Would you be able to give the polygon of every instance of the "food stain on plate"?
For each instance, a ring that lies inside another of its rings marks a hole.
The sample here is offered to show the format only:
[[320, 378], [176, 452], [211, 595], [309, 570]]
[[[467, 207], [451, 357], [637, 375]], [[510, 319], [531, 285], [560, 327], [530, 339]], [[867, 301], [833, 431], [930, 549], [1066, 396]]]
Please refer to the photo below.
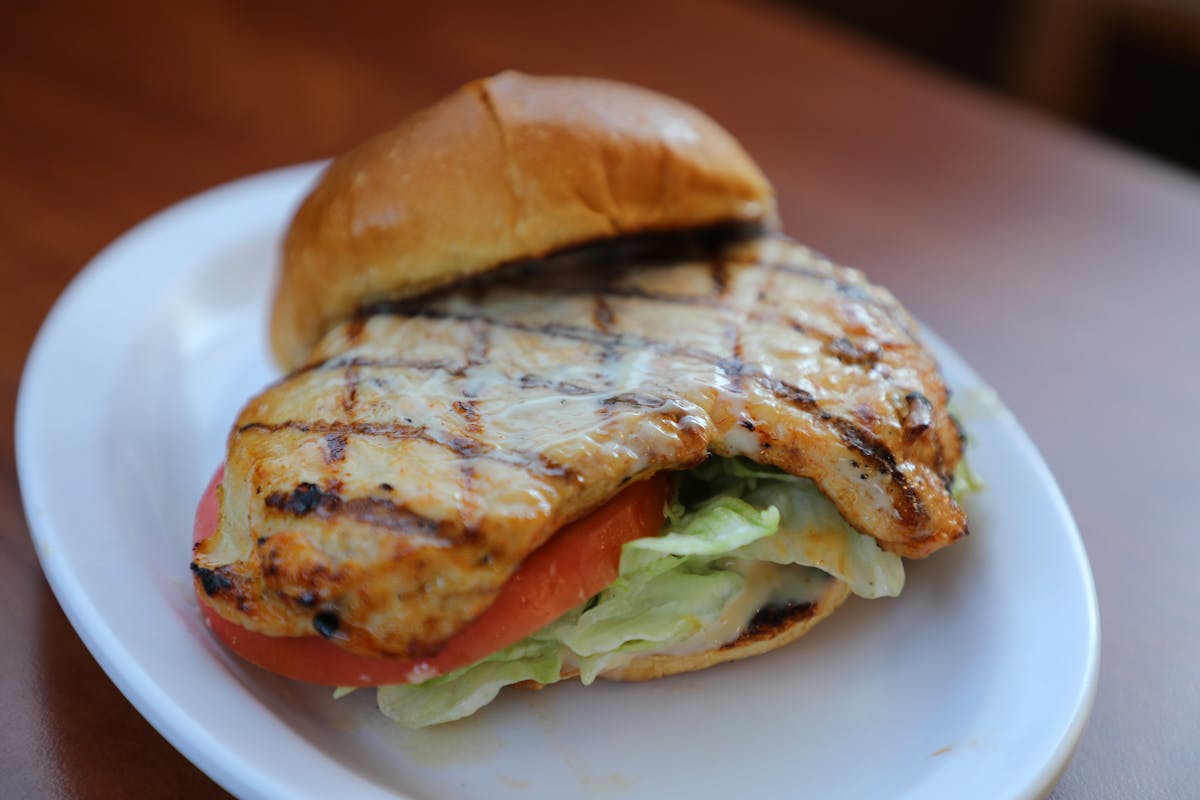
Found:
[[476, 764], [492, 761], [500, 755], [505, 746], [505, 740], [496, 727], [483, 718], [469, 718], [418, 730], [411, 730], [400, 727], [380, 716], [376, 726], [414, 762], [422, 766], [433, 768], [454, 767], [469, 763]]
[[330, 726], [346, 732], [365, 731], [386, 741], [390, 747], [402, 753], [416, 765], [434, 769], [459, 767], [464, 765], [485, 763], [496, 759], [504, 749], [506, 740], [499, 727], [485, 716], [474, 717], [420, 730], [409, 730], [395, 724], [379, 713], [373, 690], [359, 690], [323, 704], [320, 712]]
[[541, 696], [540, 693], [531, 697], [530, 705], [534, 711], [535, 717], [546, 733], [546, 738], [558, 752], [580, 791], [580, 796], [592, 800], [596, 800], [630, 792], [635, 788], [635, 782], [625, 775], [617, 773], [598, 774], [592, 770], [585, 758], [567, 745], [554, 712], [551, 698]]
[[929, 754], [928, 758], [933, 758], [948, 754], [956, 750], [967, 749], [984, 749], [985, 747], [977, 738], [973, 738], [961, 744], [962, 745], [949, 744], [939, 748]]

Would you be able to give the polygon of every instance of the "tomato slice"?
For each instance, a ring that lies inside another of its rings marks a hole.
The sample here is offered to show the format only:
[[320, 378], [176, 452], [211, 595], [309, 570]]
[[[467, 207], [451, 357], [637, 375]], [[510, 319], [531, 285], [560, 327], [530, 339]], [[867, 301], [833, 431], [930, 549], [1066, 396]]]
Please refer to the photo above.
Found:
[[[596, 512], [563, 528], [522, 563], [501, 589], [492, 605], [449, 640], [434, 657], [418, 661], [400, 658], [360, 656], [346, 651], [320, 636], [274, 637], [254, 632], [223, 618], [201, 599], [200, 605], [209, 628], [228, 648], [252, 663], [289, 678], [332, 686], [372, 686], [406, 682], [416, 669], [423, 677], [444, 673], [469, 664], [530, 635], [608, 586], [617, 578], [622, 545], [631, 540], [657, 534], [662, 526], [671, 483], [665, 475], [659, 475], [629, 486]], [[218, 519], [216, 492], [224, 471], [219, 467], [201, 499], [195, 519], [194, 542], [202, 541], [215, 531]]]

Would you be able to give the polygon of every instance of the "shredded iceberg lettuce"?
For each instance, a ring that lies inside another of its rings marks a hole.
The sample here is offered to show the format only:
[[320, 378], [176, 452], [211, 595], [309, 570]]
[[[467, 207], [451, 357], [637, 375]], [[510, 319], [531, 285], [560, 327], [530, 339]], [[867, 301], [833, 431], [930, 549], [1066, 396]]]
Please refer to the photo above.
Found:
[[743, 501], [719, 496], [670, 522], [661, 536], [634, 540], [623, 547], [618, 580], [598, 595], [594, 604], [580, 615], [575, 624], [559, 632], [560, 640], [570, 650], [579, 666], [581, 681], [589, 685], [615, 656], [659, 649], [685, 640], [715, 622], [731, 599], [746, 587], [744, 575], [721, 564], [734, 550], [776, 533], [779, 515], [772, 507], [759, 511]]
[[563, 656], [562, 647], [552, 639], [544, 639], [535, 634], [476, 663], [419, 684], [383, 686], [378, 689], [378, 704], [384, 714], [407, 728], [417, 728], [448, 722], [468, 716], [492, 701], [503, 687], [529, 680], [545, 684], [559, 681]]
[[951, 492], [956, 500], [961, 500], [967, 495], [981, 491], [985, 488], [984, 482], [972, 468], [964, 454], [955, 467], [951, 488]]
[[717, 622], [725, 608], [747, 587], [742, 566], [747, 561], [813, 566], [848, 583], [855, 593], [868, 597], [898, 594], [905, 580], [901, 560], [846, 524], [831, 502], [810, 481], [739, 459], [713, 458], [683, 476], [661, 535], [632, 541], [623, 546], [618, 580], [599, 594], [534, 635], [475, 664], [419, 684], [380, 687], [378, 697], [382, 712], [405, 727], [422, 727], [465, 717], [492, 700], [504, 686], [527, 681], [549, 684], [558, 681], [564, 661], [577, 666], [583, 683], [591, 683], [606, 667], [627, 654], [660, 651], [678, 644]]
[[733, 557], [783, 564], [801, 564], [818, 568], [847, 583], [854, 594], [867, 598], [898, 595], [903, 588], [905, 575], [901, 557], [881, 549], [874, 538], [859, 533], [842, 518], [835, 506], [808, 481], [793, 480], [764, 482], [746, 493], [745, 501], [755, 506], [766, 505], [778, 510], [780, 517], [779, 530], [775, 535], [744, 546], [731, 553]]

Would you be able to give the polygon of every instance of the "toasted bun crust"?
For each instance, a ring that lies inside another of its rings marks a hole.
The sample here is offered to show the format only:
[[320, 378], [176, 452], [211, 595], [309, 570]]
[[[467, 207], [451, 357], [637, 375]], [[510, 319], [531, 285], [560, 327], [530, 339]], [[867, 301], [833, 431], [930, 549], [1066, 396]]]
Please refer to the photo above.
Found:
[[277, 359], [287, 370], [302, 365], [319, 336], [363, 305], [415, 295], [513, 261], [539, 257], [573, 245], [625, 234], [692, 228], [737, 220], [775, 225], [774, 195], [765, 177], [733, 137], [703, 113], [679, 101], [640, 88], [596, 79], [530, 76], [507, 72], [468, 84], [440, 102], [332, 162], [297, 213], [286, 238], [270, 333]]

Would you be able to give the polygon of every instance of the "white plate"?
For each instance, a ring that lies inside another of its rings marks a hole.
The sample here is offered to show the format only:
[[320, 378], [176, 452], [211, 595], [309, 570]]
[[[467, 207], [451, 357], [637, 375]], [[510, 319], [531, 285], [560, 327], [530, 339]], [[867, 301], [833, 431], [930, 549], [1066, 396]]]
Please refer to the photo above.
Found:
[[1050, 789], [1077, 742], [1094, 696], [1098, 659], [1098, 616], [1091, 574], [1078, 533], [1047, 467], [1013, 418], [987, 396], [977, 376], [947, 347], [937, 345], [949, 378], [961, 397], [974, 443], [970, 458], [989, 488], [968, 502], [974, 535], [927, 561], [910, 565], [907, 589], [898, 600], [852, 601], [795, 646], [746, 662], [643, 685], [562, 685], [541, 693], [509, 692], [474, 719], [422, 733], [399, 732], [374, 712], [371, 691], [334, 702], [327, 690], [290, 682], [242, 665], [212, 641], [201, 624], [188, 575], [191, 518], [195, 502], [222, 455], [225, 435], [241, 403], [273, 376], [265, 347], [265, 311], [281, 230], [317, 168], [302, 166], [249, 178], [188, 200], [139, 225], [96, 258], [62, 296], [37, 339], [24, 375], [16, 423], [19, 474], [28, 519], [44, 571], [74, 627], [105, 670], [141, 713], [180, 751], [231, 792], [248, 797], [721, 797], [757, 796], [974, 798], [1034, 797]]

